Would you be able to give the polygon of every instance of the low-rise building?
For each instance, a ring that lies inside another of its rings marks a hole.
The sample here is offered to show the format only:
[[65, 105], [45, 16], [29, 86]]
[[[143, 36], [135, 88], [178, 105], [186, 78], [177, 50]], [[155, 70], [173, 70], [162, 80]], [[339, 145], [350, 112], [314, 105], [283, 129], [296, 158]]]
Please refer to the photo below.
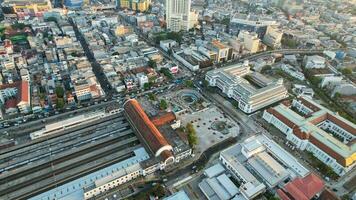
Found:
[[[203, 179], [198, 185], [201, 190], [208, 200], [226, 200], [234, 198], [239, 192], [239, 190], [237, 186], [232, 182], [228, 176], [224, 173], [225, 169], [216, 171], [215, 167], [216, 168], [220, 168], [223, 167], [219, 164], [217, 164], [207, 169], [204, 174], [210, 174], [207, 178]], [[212, 172], [207, 172], [207, 171], [211, 171]]]
[[305, 77], [303, 73], [299, 71], [298, 71], [294, 68], [291, 66], [287, 64], [282, 64], [281, 69], [288, 74], [293, 77], [299, 80], [304, 81], [305, 79]]
[[299, 177], [288, 183], [281, 189], [278, 189], [277, 192], [278, 196], [283, 200], [289, 200], [293, 199], [304, 200], [309, 200], [319, 196], [323, 190], [324, 188], [324, 183], [321, 178], [319, 178], [316, 174], [312, 173], [307, 176], [303, 178], [299, 178]]
[[[271, 189], [279, 186], [279, 187], [283, 186], [285, 181], [289, 179], [293, 179], [297, 177], [306, 177], [310, 172], [289, 153], [272, 140], [265, 135], [261, 134], [262, 135], [256, 135], [246, 139], [241, 143], [236, 144], [226, 149], [220, 153], [220, 157], [219, 159], [229, 172], [242, 184], [239, 188], [241, 194], [247, 199], [252, 199], [265, 191], [267, 187]], [[213, 171], [219, 171], [218, 168]]]
[[164, 51], [168, 52], [169, 50], [177, 45], [176, 41], [168, 39], [169, 40], [161, 40], [160, 42], [160, 46]]
[[199, 70], [199, 63], [193, 56], [186, 54], [184, 51], [175, 52], [173, 56], [179, 61], [183, 63], [186, 67], [192, 71], [195, 71]]
[[325, 68], [325, 60], [326, 62], [325, 58], [317, 55], [312, 55], [314, 56], [305, 56], [303, 61], [304, 63], [305, 68], [310, 69], [316, 69]]

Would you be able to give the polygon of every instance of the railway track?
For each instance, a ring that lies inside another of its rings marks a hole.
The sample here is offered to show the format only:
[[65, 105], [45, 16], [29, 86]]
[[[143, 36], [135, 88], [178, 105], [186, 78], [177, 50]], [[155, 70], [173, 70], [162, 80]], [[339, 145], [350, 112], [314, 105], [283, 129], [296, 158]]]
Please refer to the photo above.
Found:
[[121, 114], [113, 114], [115, 115], [108, 116], [104, 118], [97, 120], [87, 124], [83, 124], [69, 129], [66, 129], [58, 133], [53, 134], [34, 140], [31, 141], [20, 145], [16, 145], [14, 146], [0, 151], [0, 159], [2, 159], [2, 156], [5, 154], [24, 149], [27, 147], [30, 147], [36, 144], [42, 143], [43, 142], [47, 142], [57, 138], [71, 133], [77, 131], [90, 128], [92, 129], [94, 125], [99, 125], [104, 122], [109, 122], [114, 119], [117, 118], [121, 117], [122, 119], [123, 115]]
[[[58, 179], [55, 181], [49, 184], [44, 183], [43, 185], [36, 190], [29, 190], [25, 188], [23, 192], [18, 190], [17, 191], [12, 193], [7, 193], [6, 195], [0, 196], [0, 200], [1, 198], [18, 200], [19, 199], [28, 199], [42, 193], [57, 187], [60, 185], [64, 184], [77, 179], [84, 176], [111, 165], [118, 162], [122, 161], [131, 157], [134, 156], [133, 150], [132, 152], [119, 155], [114, 159], [107, 160], [106, 162], [101, 162], [97, 166], [89, 168], [87, 168], [78, 173], [72, 174], [69, 175], [62, 179]], [[136, 149], [138, 147], [134, 147], [130, 148], [124, 147], [129, 151], [132, 149]], [[94, 159], [98, 159], [103, 157], [101, 155], [97, 155]], [[113, 149], [113, 151], [120, 150], [121, 148], [119, 149]], [[59, 175], [54, 175], [52, 178], [55, 176], [57, 177]]]
[[[81, 137], [85, 137], [95, 133], [101, 130], [107, 126], [113, 123], [123, 121], [121, 122], [126, 122], [126, 121], [122, 116], [118, 116], [115, 118], [106, 120], [97, 126], [98, 127], [93, 128], [92, 125], [86, 126], [80, 129], [76, 130], [70, 129], [74, 131], [72, 131], [66, 135], [61, 134], [55, 137], [53, 137], [45, 141], [40, 142], [44, 144], [36, 143], [32, 143], [28, 145], [19, 147], [10, 151], [4, 152], [1, 154], [0, 152], [0, 164], [9, 162], [10, 161], [15, 158], [18, 158], [24, 155], [28, 155], [32, 153], [38, 152], [42, 150], [47, 150], [51, 147], [55, 146], [59, 144], [61, 145], [66, 143], [67, 142], [72, 141]], [[34, 149], [33, 145], [38, 145]], [[63, 138], [59, 140], [60, 136], [61, 137]]]
[[[135, 137], [134, 133], [130, 133], [122, 136], [85, 149], [66, 156], [64, 156], [42, 164], [11, 175], [3, 178], [0, 175], [0, 189], [0, 196], [6, 195], [11, 193], [15, 193], [19, 194], [19, 190], [29, 187], [33, 184], [37, 184], [43, 180], [50, 179], [54, 176], [58, 176], [65, 173], [77, 168], [84, 166], [88, 163], [95, 161], [103, 157], [111, 155], [117, 152], [122, 151], [132, 146], [138, 145], [139, 143], [138, 139]], [[87, 155], [90, 153], [97, 150], [99, 153], [92, 155]], [[66, 178], [70, 177], [75, 178], [69, 173]], [[57, 184], [62, 183], [62, 181], [56, 180]], [[32, 178], [32, 174], [38, 175], [33, 177]], [[62, 164], [66, 162], [68, 164]], [[73, 162], [69, 161], [73, 160]], [[104, 148], [109, 147], [111, 148]]]

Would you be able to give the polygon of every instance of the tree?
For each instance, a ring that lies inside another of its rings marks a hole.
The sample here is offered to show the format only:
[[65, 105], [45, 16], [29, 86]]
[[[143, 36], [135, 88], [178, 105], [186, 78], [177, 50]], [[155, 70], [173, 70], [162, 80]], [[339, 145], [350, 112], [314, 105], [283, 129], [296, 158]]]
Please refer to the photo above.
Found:
[[148, 96], [149, 99], [153, 101], [157, 99], [156, 95], [153, 93], [149, 93]]
[[143, 86], [144, 88], [144, 90], [148, 90], [151, 86], [152, 85], [148, 82], [143, 84], [145, 85]]
[[198, 139], [196, 133], [196, 132], [193, 125], [190, 123], [189, 123], [186, 125], [187, 135], [188, 142], [192, 149], [193, 148], [198, 144]]
[[166, 193], [164, 187], [160, 184], [155, 185], [152, 189], [152, 193], [153, 195], [158, 197], [160, 198], [164, 197]]
[[55, 17], [48, 17], [45, 21], [49, 22], [53, 21], [51, 22], [56, 22], [57, 24], [57, 18]]
[[266, 72], [271, 70], [272, 69], [271, 65], [267, 65], [265, 66], [261, 69], [261, 73], [266, 73]]
[[63, 109], [64, 107], [64, 103], [65, 105], [64, 100], [63, 98], [57, 98], [56, 103], [56, 108], [59, 109]]
[[180, 44], [181, 44], [183, 37], [183, 36], [182, 32], [171, 32], [167, 33], [167, 38], [170, 39], [174, 40]]
[[27, 26], [23, 23], [19, 23], [17, 22], [12, 25], [10, 26], [14, 29], [20, 29], [21, 30], [25, 28]]
[[185, 82], [185, 86], [189, 88], [191, 88], [195, 85], [194, 84], [192, 80], [186, 80]]
[[56, 95], [58, 98], [63, 98], [64, 96], [64, 91], [63, 87], [59, 86], [58, 85], [55, 89]]
[[164, 74], [167, 78], [172, 80], [174, 78], [170, 71], [168, 70], [170, 69], [164, 68], [163, 68], [159, 71]]
[[163, 99], [161, 99], [160, 102], [159, 106], [161, 110], [164, 110], [168, 108], [168, 106], [167, 102]]
[[352, 73], [352, 69], [348, 68], [344, 68], [340, 71], [345, 75], [351, 75]]
[[157, 68], [157, 64], [154, 60], [150, 60], [149, 59], [148, 64], [149, 67], [154, 69]]
[[220, 22], [223, 24], [227, 26], [230, 24], [230, 18], [227, 17], [225, 18]]
[[344, 194], [346, 195], [341, 196], [341, 200], [351, 200], [350, 196], [348, 194]]

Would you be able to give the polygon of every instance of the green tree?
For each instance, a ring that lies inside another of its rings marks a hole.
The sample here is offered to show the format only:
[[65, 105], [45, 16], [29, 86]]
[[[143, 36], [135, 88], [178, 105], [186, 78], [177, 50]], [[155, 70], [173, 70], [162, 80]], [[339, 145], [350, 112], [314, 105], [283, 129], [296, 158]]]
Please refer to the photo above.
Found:
[[154, 60], [150, 60], [149, 59], [148, 64], [149, 67], [154, 69], [157, 68], [157, 64]]
[[167, 33], [167, 38], [170, 39], [174, 40], [180, 44], [181, 44], [183, 37], [183, 33], [181, 32], [171, 32]]
[[167, 104], [166, 100], [162, 99], [161, 98], [159, 106], [161, 110], [164, 110], [168, 108], [168, 104]]
[[169, 70], [170, 69], [164, 68], [163, 68], [159, 71], [167, 77], [167, 78], [172, 80], [173, 78], [174, 80], [174, 77]]
[[223, 24], [227, 26], [230, 24], [230, 18], [227, 17], [225, 18], [220, 22]]
[[352, 73], [352, 69], [348, 68], [344, 68], [340, 71], [345, 75], [351, 75]]
[[21, 30], [25, 28], [27, 26], [23, 23], [19, 23], [17, 22], [13, 24], [10, 26], [14, 29], [20, 29]]
[[341, 200], [351, 200], [351, 198], [348, 194], [344, 194], [346, 195], [341, 196]]
[[271, 65], [267, 65], [263, 67], [262, 66], [261, 73], [266, 73], [266, 72], [271, 70], [272, 69]]
[[196, 131], [194, 128], [194, 126], [190, 123], [189, 122], [186, 126], [187, 133], [187, 137], [189, 145], [190, 145], [192, 149], [193, 148], [198, 144], [198, 140], [197, 136]]
[[186, 80], [185, 82], [185, 86], [191, 88], [195, 85], [194, 84], [192, 80]]
[[166, 193], [164, 187], [160, 184], [155, 185], [152, 189], [152, 193], [153, 195], [158, 197], [160, 198], [164, 197]]
[[50, 21], [58, 23], [57, 22], [57, 18], [55, 17], [49, 17], [44, 21], [50, 22]]
[[151, 86], [152, 85], [148, 82], [149, 83], [144, 83], [144, 87], [143, 85], [144, 89], [144, 90], [148, 90]]
[[55, 89], [55, 92], [58, 98], [63, 98], [64, 96], [64, 91], [63, 87], [59, 86], [58, 85]]
[[155, 94], [153, 93], [149, 93], [148, 96], [148, 98], [152, 101], [156, 100], [157, 98]]
[[65, 104], [64, 101], [64, 99], [62, 98], [57, 98], [56, 103], [56, 108], [59, 109], [63, 109]]

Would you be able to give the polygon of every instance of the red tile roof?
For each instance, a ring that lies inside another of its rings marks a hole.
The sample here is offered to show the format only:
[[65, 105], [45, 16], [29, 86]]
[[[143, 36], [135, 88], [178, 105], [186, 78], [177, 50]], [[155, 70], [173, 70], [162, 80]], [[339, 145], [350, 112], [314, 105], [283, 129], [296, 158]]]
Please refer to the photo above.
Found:
[[28, 102], [30, 97], [29, 96], [29, 83], [26, 81], [21, 81], [21, 83], [19, 89], [19, 99], [17, 100], [22, 101]]
[[356, 135], [356, 129], [351, 126], [343, 121], [339, 119], [331, 114], [328, 113], [327, 118], [329, 120], [336, 124], [340, 127], [344, 129], [353, 135]]
[[297, 178], [287, 184], [286, 184], [284, 188], [278, 190], [277, 193], [281, 198], [283, 200], [308, 200], [312, 199], [315, 195], [321, 192], [324, 188], [324, 182], [317, 176], [313, 173], [312, 173], [307, 176], [303, 178]]
[[29, 94], [29, 83], [26, 81], [20, 81], [10, 84], [8, 84], [0, 85], [0, 90], [8, 88], [17, 88], [18, 90], [16, 98], [18, 103], [22, 101], [29, 102], [30, 95]]
[[155, 155], [158, 156], [162, 153], [162, 150], [171, 148], [167, 141], [157, 128], [151, 121], [146, 114], [140, 105], [137, 100], [131, 99], [124, 103], [124, 109], [127, 115], [129, 120], [136, 130], [144, 140], [144, 141]]
[[176, 117], [173, 112], [168, 112], [164, 114], [156, 117], [152, 118], [152, 123], [156, 126], [161, 126], [168, 123], [172, 122], [177, 119], [176, 118]]
[[170, 158], [174, 158], [172, 152], [168, 150], [166, 150], [162, 152], [161, 157], [164, 162], [166, 161]]
[[17, 102], [16, 99], [10, 99], [6, 101], [4, 105], [5, 107], [5, 109], [14, 108], [18, 107], [17, 106]]
[[298, 97], [300, 98], [297, 98], [297, 100], [301, 101], [302, 104], [310, 109], [315, 112], [320, 111], [318, 110], [322, 110], [320, 108], [309, 101], [308, 100], [308, 99], [302, 97]]
[[325, 189], [321, 194], [319, 198], [321, 200], [340, 200], [340, 198], [333, 192], [328, 189]]

